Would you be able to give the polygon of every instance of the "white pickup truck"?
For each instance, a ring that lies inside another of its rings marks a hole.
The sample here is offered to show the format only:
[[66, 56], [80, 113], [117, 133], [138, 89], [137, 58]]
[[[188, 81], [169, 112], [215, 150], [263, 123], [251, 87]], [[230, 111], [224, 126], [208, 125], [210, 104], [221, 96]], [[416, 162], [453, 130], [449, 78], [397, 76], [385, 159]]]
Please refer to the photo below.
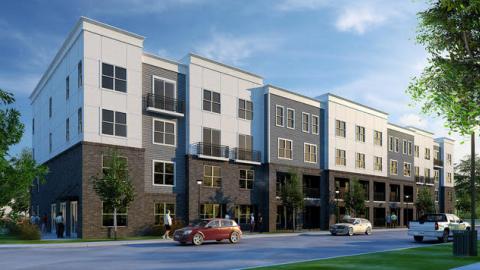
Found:
[[420, 217], [419, 221], [413, 221], [409, 222], [409, 226], [408, 235], [413, 236], [415, 241], [419, 242], [423, 241], [424, 237], [429, 237], [436, 238], [440, 241], [444, 242], [448, 242], [448, 238], [453, 235], [453, 230], [470, 230], [471, 226], [469, 223], [465, 222], [459, 218], [455, 215], [451, 214], [427, 214]]

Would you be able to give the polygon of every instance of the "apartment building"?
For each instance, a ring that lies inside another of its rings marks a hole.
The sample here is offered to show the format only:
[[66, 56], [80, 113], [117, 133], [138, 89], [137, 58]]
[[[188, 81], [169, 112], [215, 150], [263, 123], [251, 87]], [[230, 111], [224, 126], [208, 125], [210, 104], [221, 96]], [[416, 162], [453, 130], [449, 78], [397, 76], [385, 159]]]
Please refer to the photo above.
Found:
[[[300, 183], [305, 202], [304, 208], [297, 216], [299, 226], [308, 229], [325, 228], [346, 213], [343, 197], [355, 179], [365, 187], [367, 198], [365, 216], [377, 226], [384, 226], [387, 213], [396, 212], [402, 225], [416, 217], [414, 202], [418, 187], [427, 186], [438, 193], [438, 211], [453, 210], [453, 141], [447, 138], [434, 139], [431, 133], [417, 129], [402, 127], [389, 123], [387, 113], [329, 93], [316, 98], [307, 97], [283, 88], [266, 84], [261, 76], [191, 53], [176, 62], [143, 51], [144, 37], [83, 17], [76, 24], [30, 96], [33, 115], [33, 150], [36, 161], [50, 168], [46, 184], [35, 184], [32, 191], [32, 210], [49, 216], [50, 231], [54, 231], [53, 217], [60, 212], [65, 216], [67, 237], [104, 238], [111, 230], [114, 215], [111, 207], [102, 203], [93, 189], [91, 178], [99, 175], [107, 168], [112, 151], [117, 151], [126, 162], [136, 193], [135, 199], [128, 209], [120, 209], [118, 221], [120, 236], [145, 234], [154, 226], [162, 224], [164, 216], [169, 209], [175, 221], [186, 223], [195, 219], [230, 216], [247, 229], [250, 214], [263, 217], [265, 230], [272, 231], [292, 226], [293, 214], [284, 207], [280, 194], [283, 185], [296, 175]], [[439, 181], [431, 180], [435, 175]]]

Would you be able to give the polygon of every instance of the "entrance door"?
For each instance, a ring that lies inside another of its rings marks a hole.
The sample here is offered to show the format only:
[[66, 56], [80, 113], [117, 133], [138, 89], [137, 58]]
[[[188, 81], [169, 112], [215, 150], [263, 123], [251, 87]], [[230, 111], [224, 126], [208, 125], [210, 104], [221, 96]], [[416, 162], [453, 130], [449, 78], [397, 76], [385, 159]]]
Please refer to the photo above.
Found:
[[[63, 221], [64, 225], [65, 226], [66, 220], [66, 202], [61, 202], [60, 205], [60, 211], [62, 214]], [[63, 233], [64, 234], [63, 237], [65, 237], [65, 229]], [[65, 227], [63, 227], [65, 228], [67, 227]]]
[[55, 204], [51, 204], [51, 216], [50, 220], [51, 226], [51, 230], [50, 228], [51, 233], [55, 233], [56, 231], [55, 221], [56, 213], [56, 204], [54, 203]]
[[78, 203], [77, 201], [73, 201], [71, 202], [70, 203], [70, 237], [73, 238], [77, 238], [77, 225], [78, 207]]

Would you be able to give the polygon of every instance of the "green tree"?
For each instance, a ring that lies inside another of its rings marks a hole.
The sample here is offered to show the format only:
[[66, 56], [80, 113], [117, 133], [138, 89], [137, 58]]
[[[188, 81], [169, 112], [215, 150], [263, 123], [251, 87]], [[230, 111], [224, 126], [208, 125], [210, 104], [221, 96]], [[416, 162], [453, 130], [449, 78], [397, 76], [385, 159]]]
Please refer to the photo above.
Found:
[[433, 200], [433, 196], [429, 189], [425, 187], [421, 187], [418, 193], [418, 195], [417, 199], [415, 203], [415, 206], [417, 210], [420, 215], [428, 213], [432, 213], [435, 212], [435, 205]]
[[[471, 204], [470, 195], [470, 174], [471, 156], [467, 156], [455, 165], [455, 186], [456, 208], [459, 212], [462, 217], [468, 216], [470, 213]], [[476, 168], [475, 172], [476, 178], [476, 194], [480, 193], [480, 159], [477, 155], [475, 159]], [[477, 216], [480, 209], [480, 204], [477, 200], [476, 204], [477, 208]]]
[[365, 212], [365, 203], [366, 197], [365, 190], [358, 180], [353, 180], [351, 183], [349, 191], [345, 193], [344, 197], [344, 201], [346, 209], [347, 209], [350, 214], [353, 214], [353, 217], [359, 217], [359, 215], [363, 215]]
[[32, 181], [38, 177], [39, 183], [44, 183], [48, 170], [46, 166], [36, 164], [30, 151], [25, 149], [17, 156], [12, 157], [8, 154], [11, 146], [20, 142], [24, 131], [24, 126], [20, 120], [20, 112], [11, 107], [15, 101], [13, 94], [4, 91], [0, 89], [0, 187], [0, 208], [8, 207], [12, 208], [11, 216], [15, 218], [21, 213], [27, 212], [30, 204], [30, 189], [32, 185]]
[[286, 182], [282, 187], [281, 193], [281, 197], [283, 205], [286, 209], [291, 210], [293, 214], [293, 230], [297, 229], [296, 228], [296, 223], [298, 211], [303, 208], [304, 201], [303, 194], [302, 189], [301, 191], [301, 186], [297, 172], [293, 170], [289, 170], [289, 176], [286, 181]]
[[123, 208], [127, 209], [130, 204], [135, 198], [135, 193], [133, 184], [130, 179], [128, 169], [127, 162], [125, 158], [120, 157], [116, 151], [110, 151], [105, 165], [105, 168], [100, 176], [95, 176], [91, 177], [93, 184], [93, 188], [104, 204], [105, 204], [113, 208], [114, 226], [114, 238], [117, 239], [117, 210]]

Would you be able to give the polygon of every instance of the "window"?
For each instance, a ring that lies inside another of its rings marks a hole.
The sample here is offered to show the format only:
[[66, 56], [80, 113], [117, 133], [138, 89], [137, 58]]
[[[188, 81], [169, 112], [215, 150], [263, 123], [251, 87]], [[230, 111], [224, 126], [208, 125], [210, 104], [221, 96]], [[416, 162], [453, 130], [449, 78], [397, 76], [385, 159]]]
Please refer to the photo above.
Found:
[[121, 92], [127, 92], [127, 70], [124, 68], [104, 63], [102, 63], [102, 88], [109, 89]]
[[175, 175], [174, 171], [175, 165], [173, 162], [163, 161], [158, 161], [154, 160], [153, 163], [153, 184], [156, 185], [165, 185], [174, 186], [175, 184]]
[[292, 159], [292, 141], [290, 140], [278, 138], [278, 158], [281, 159]]
[[315, 134], [319, 134], [319, 117], [316, 115], [312, 115], [312, 133]]
[[448, 201], [451, 202], [453, 201], [453, 193], [450, 191], [447, 192]]
[[82, 61], [79, 61], [78, 65], [77, 66], [77, 76], [78, 80], [77, 83], [78, 87], [81, 87], [83, 84], [83, 74]]
[[447, 183], [452, 183], [452, 173], [448, 172], [450, 173], [447, 173]]
[[32, 118], [32, 135], [35, 134], [35, 118]]
[[304, 143], [304, 162], [311, 163], [317, 163], [317, 146], [313, 144]]
[[411, 164], [406, 162], [404, 162], [403, 175], [406, 177], [410, 177], [411, 175]]
[[394, 160], [390, 160], [390, 174], [395, 175], [399, 174], [398, 173], [398, 161]]
[[448, 165], [452, 165], [452, 155], [451, 154], [447, 154], [447, 163]]
[[407, 155], [408, 151], [408, 142], [405, 140], [403, 140], [403, 148], [402, 146], [403, 154], [406, 155]]
[[52, 103], [52, 97], [50, 97], [49, 100], [49, 118], [53, 117], [52, 116], [52, 109], [53, 103], [52, 105], [53, 101]]
[[414, 167], [415, 173], [415, 177], [419, 177], [420, 176], [419, 171], [419, 167], [417, 166]]
[[346, 136], [346, 122], [338, 120], [336, 120], [336, 136], [343, 137], [345, 138]]
[[[107, 174], [109, 169], [111, 168], [112, 164], [113, 161], [111, 156], [106, 155], [102, 155], [102, 170], [103, 174]], [[128, 160], [126, 157], [118, 156], [118, 162], [121, 164], [125, 165], [124, 167], [123, 174], [118, 176], [121, 177], [127, 177], [128, 171]]]
[[360, 153], [356, 153], [356, 167], [358, 168], [365, 169], [365, 154]]
[[160, 97], [167, 97], [173, 99], [177, 98], [176, 97], [176, 83], [173, 81], [168, 81], [164, 79], [161, 79], [155, 76], [153, 76], [153, 94]]
[[204, 89], [203, 92], [203, 110], [212, 112], [217, 113], [221, 113], [221, 102], [220, 95], [219, 93]]
[[[114, 208], [106, 203], [102, 202], [102, 226], [109, 227], [115, 226], [114, 225]], [[125, 207], [121, 207], [117, 209], [117, 226], [118, 226], [122, 227], [127, 226], [127, 208]]]
[[384, 145], [383, 144], [383, 139], [382, 132], [378, 131], [375, 130], [374, 133], [374, 144], [380, 146]]
[[117, 136], [126, 137], [127, 131], [126, 117], [126, 113], [119, 112], [115, 112], [110, 110], [102, 109], [102, 134], [112, 135]]
[[158, 225], [163, 225], [164, 223], [164, 217], [170, 210], [170, 215], [173, 219], [175, 216], [175, 204], [160, 202], [162, 203], [155, 203], [154, 206], [154, 212], [155, 224]]
[[250, 205], [238, 205], [235, 209], [235, 221], [239, 224], [249, 224], [250, 219], [250, 215], [255, 212], [254, 211], [253, 207]]
[[253, 103], [250, 101], [239, 99], [239, 107], [238, 112], [239, 118], [248, 120], [252, 120], [253, 118]]
[[392, 136], [389, 136], [388, 140], [389, 150], [389, 151], [393, 152], [394, 150], [394, 140]]
[[277, 105], [276, 106], [276, 126], [280, 126], [283, 127], [284, 125], [284, 107]]
[[414, 147], [414, 153], [415, 157], [419, 157], [419, 147], [420, 146], [416, 145]]
[[310, 132], [310, 114], [302, 112], [302, 131], [305, 132]]
[[439, 191], [437, 190], [435, 190], [435, 201], [438, 202], [439, 200]]
[[430, 177], [430, 169], [426, 168], [424, 170], [425, 181], [428, 182]]
[[294, 129], [295, 129], [295, 110], [290, 108], [287, 108], [287, 128]]
[[346, 166], [346, 152], [345, 150], [337, 149], [336, 150], [336, 165]]
[[52, 150], [52, 133], [49, 133], [49, 151], [51, 154]]
[[77, 112], [77, 130], [78, 134], [82, 133], [83, 127], [83, 121], [82, 108], [79, 108]]
[[253, 188], [254, 174], [254, 170], [250, 170], [242, 169], [240, 170], [240, 174], [239, 187], [242, 189], [247, 189], [251, 190]]
[[217, 204], [202, 204], [200, 207], [200, 218], [203, 219], [219, 218], [223, 217], [225, 212], [226, 212], [225, 205]]
[[175, 127], [175, 122], [154, 119], [153, 122], [153, 143], [156, 144], [175, 146], [176, 142]]
[[213, 187], [220, 187], [221, 185], [222, 178], [221, 177], [221, 168], [217, 166], [204, 165], [204, 169], [203, 184], [204, 186]]
[[395, 152], [397, 152], [398, 154], [400, 146], [399, 138], [395, 138], [394, 141], [395, 139]]
[[439, 170], [434, 170], [434, 181], [438, 183], [440, 179], [440, 174]]
[[413, 142], [409, 141], [408, 142], [408, 155], [411, 156], [412, 154], [413, 148], [412, 150], [413, 146]]
[[70, 122], [68, 117], [66, 120], [66, 124], [65, 135], [66, 141], [69, 141], [70, 139]]
[[374, 156], [374, 170], [377, 171], [382, 171], [383, 169], [382, 161], [382, 157]]
[[356, 126], [356, 140], [361, 142], [365, 142], [365, 128], [361, 126]]
[[430, 149], [429, 148], [425, 148], [425, 158], [426, 160], [430, 160]]
[[69, 98], [70, 93], [70, 89], [69, 76], [67, 76], [66, 79], [66, 100], [70, 99]]

